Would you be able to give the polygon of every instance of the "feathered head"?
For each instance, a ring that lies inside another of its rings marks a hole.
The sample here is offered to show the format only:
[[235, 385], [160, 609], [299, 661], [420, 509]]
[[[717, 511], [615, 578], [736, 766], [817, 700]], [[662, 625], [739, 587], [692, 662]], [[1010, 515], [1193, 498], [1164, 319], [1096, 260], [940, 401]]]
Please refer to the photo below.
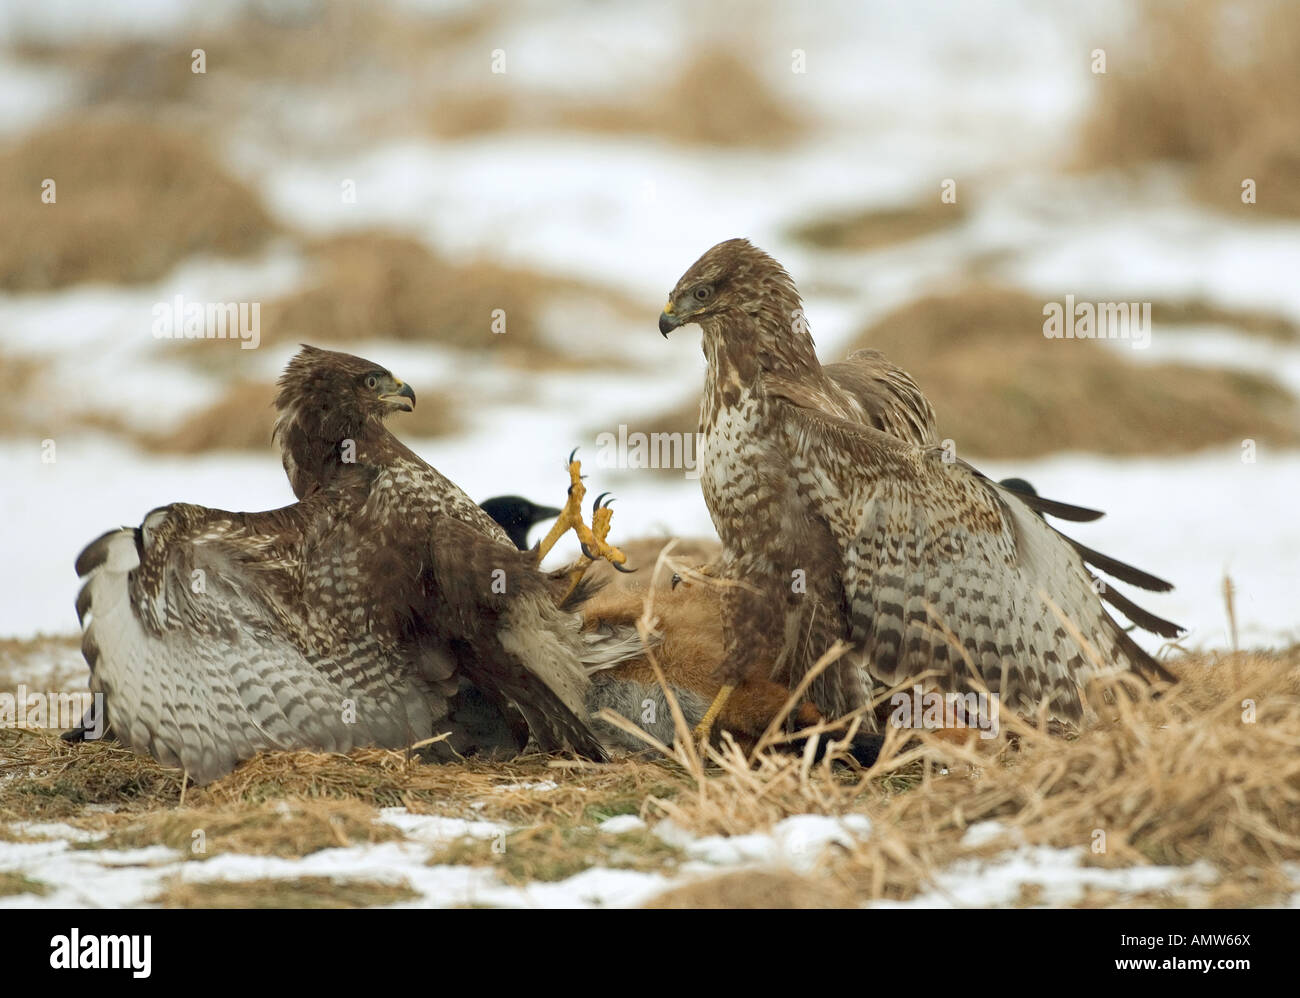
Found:
[[659, 319], [660, 332], [666, 337], [671, 330], [690, 322], [700, 323], [706, 330], [718, 320], [750, 318], [772, 311], [792, 311], [800, 308], [800, 298], [791, 277], [775, 259], [742, 237], [718, 243], [701, 256], [677, 282]]
[[305, 418], [310, 413], [318, 423], [321, 436], [331, 441], [358, 435], [369, 425], [381, 423], [390, 414], [397, 411], [413, 411], [416, 396], [410, 387], [378, 364], [353, 355], [305, 345], [290, 361], [278, 382], [279, 392], [274, 403], [282, 418], [291, 413]]
[[387, 415], [397, 411], [413, 411], [416, 396], [411, 388], [378, 364], [355, 356], [305, 345], [289, 362], [278, 382], [279, 391], [275, 401], [277, 416], [273, 436], [281, 450], [284, 464], [296, 494], [301, 498], [312, 485], [326, 481], [330, 470], [340, 462], [343, 446], [381, 454], [391, 439], [382, 425]]

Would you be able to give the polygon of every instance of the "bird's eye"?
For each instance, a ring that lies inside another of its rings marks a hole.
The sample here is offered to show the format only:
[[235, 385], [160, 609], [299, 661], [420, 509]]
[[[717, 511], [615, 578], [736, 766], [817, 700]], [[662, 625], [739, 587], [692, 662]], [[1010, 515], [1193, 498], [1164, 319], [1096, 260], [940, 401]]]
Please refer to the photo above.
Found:
[[694, 290], [694, 297], [701, 302], [706, 302], [711, 298], [713, 293], [712, 288], [705, 286], [701, 286]]
[[367, 388], [373, 390], [377, 388], [378, 384], [377, 378], [373, 375], [367, 377], [366, 383]]

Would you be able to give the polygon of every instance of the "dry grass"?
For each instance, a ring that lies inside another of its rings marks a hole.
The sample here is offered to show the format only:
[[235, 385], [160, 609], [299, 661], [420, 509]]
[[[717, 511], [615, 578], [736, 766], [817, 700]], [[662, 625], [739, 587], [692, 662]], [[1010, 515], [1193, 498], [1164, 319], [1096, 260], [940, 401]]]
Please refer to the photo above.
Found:
[[378, 820], [375, 808], [350, 800], [282, 800], [253, 806], [225, 804], [157, 810], [138, 815], [100, 815], [78, 822], [84, 830], [105, 832], [104, 837], [73, 846], [82, 849], [130, 849], [165, 844], [188, 859], [201, 860], [225, 853], [298, 858], [324, 849], [397, 840], [403, 837], [396, 827]]
[[41, 881], [29, 878], [20, 873], [0, 871], [0, 897], [6, 897], [25, 894], [33, 894], [39, 896], [43, 896], [49, 893], [49, 886]]
[[812, 909], [853, 907], [856, 903], [853, 893], [837, 881], [823, 877], [804, 876], [790, 871], [772, 870], [745, 870], [697, 880], [662, 893], [648, 903], [645, 907], [663, 909]]
[[189, 882], [177, 879], [170, 881], [150, 903], [166, 908], [241, 909], [349, 909], [391, 904], [417, 899], [418, 895], [405, 883], [394, 884], [341, 878], [305, 877], [288, 879], [276, 878], [230, 881]]
[[[432, 343], [492, 355], [504, 363], [526, 366], [555, 362], [565, 344], [575, 351], [588, 344], [588, 340], [557, 345], [546, 342], [541, 331], [541, 309], [555, 302], [610, 302], [634, 314], [636, 307], [605, 291], [578, 282], [480, 260], [454, 261], [442, 259], [414, 239], [381, 232], [363, 232], [316, 241], [307, 248], [315, 264], [315, 277], [307, 288], [267, 306], [263, 337], [279, 342], [352, 342], [375, 338]], [[494, 332], [494, 311], [504, 312], [504, 332]]]
[[[435, 854], [434, 861], [491, 865], [509, 882], [559, 879], [595, 865], [670, 871], [681, 857], [650, 835], [599, 835], [592, 826], [615, 814], [637, 813], [651, 822], [665, 818], [697, 834], [739, 834], [765, 829], [790, 815], [862, 813], [872, 819], [872, 836], [826, 854], [818, 868], [797, 875], [781, 872], [690, 883], [661, 900], [664, 905], [842, 905], [882, 898], [905, 899], [942, 887], [944, 867], [963, 858], [990, 858], [1017, 842], [1076, 849], [1089, 865], [1209, 864], [1221, 879], [1200, 895], [1090, 891], [1078, 901], [1085, 905], [1248, 905], [1277, 902], [1293, 889], [1284, 866], [1300, 859], [1300, 654], [1300, 645], [1279, 653], [1227, 653], [1180, 657], [1169, 662], [1182, 681], [1160, 699], [1116, 697], [1100, 721], [1071, 738], [1052, 737], [1015, 718], [1002, 717], [1004, 738], [959, 744], [930, 733], [891, 736], [877, 765], [870, 770], [759, 748], [754, 758], [725, 743], [702, 761], [688, 740], [659, 758], [625, 760], [602, 766], [532, 757], [509, 764], [424, 765], [399, 753], [366, 749], [346, 756], [289, 752], [259, 757], [213, 785], [189, 789], [182, 811], [179, 775], [110, 745], [67, 746], [47, 734], [0, 731], [0, 821], [60, 818], [108, 834], [110, 845], [166, 843], [187, 852], [196, 826], [205, 829], [208, 850], [298, 855], [331, 845], [379, 840], [395, 832], [374, 830], [373, 809], [382, 805], [508, 823], [517, 829], [499, 856], [485, 842], [458, 842]], [[1006, 836], [977, 844], [962, 839], [970, 825], [990, 819], [1004, 824]], [[222, 895], [188, 893], [189, 903], [212, 904]], [[1105, 835], [1104, 852], [1092, 851], [1099, 831]], [[556, 783], [550, 791], [535, 788], [540, 779]], [[88, 804], [115, 805], [114, 815]], [[1030, 886], [1020, 903], [1038, 899]]]
[[862, 210], [840, 210], [795, 226], [788, 233], [790, 238], [822, 249], [835, 250], [869, 250], [922, 237], [951, 227], [965, 220], [967, 212], [965, 202], [942, 203], [936, 190], [934, 197], [890, 208], [870, 208]]
[[1191, 326], [1226, 326], [1237, 332], [1282, 342], [1300, 340], [1300, 324], [1280, 315], [1259, 311], [1225, 308], [1202, 299], [1192, 298], [1180, 301], [1160, 301], [1152, 303], [1153, 316], [1158, 316], [1162, 327], [1177, 328]]
[[466, 94], [447, 94], [436, 100], [428, 121], [434, 134], [447, 138], [514, 129], [549, 130], [648, 135], [693, 145], [779, 147], [787, 146], [803, 134], [807, 124], [764, 81], [741, 54], [722, 47], [706, 47], [696, 51], [675, 78], [633, 102], [567, 99], [495, 89]]
[[1128, 166], [1156, 159], [1186, 164], [1197, 192], [1209, 202], [1227, 210], [1242, 211], [1241, 182], [1248, 177], [1258, 182], [1258, 211], [1300, 216], [1300, 134], [1295, 127], [1300, 109], [1300, 8], [1287, 0], [1143, 0], [1135, 39], [1108, 52], [1108, 73], [1094, 76], [1099, 98], [1082, 136], [1081, 161], [1086, 167]]
[[503, 841], [468, 838], [453, 842], [435, 851], [428, 861], [429, 865], [466, 865], [492, 868], [503, 882], [520, 886], [535, 882], [558, 882], [595, 867], [636, 871], [672, 873], [682, 858], [680, 850], [666, 843], [651, 831], [642, 829], [616, 834], [604, 833], [592, 823], [558, 826], [553, 824], [535, 825], [508, 834]]
[[[1017, 841], [1086, 851], [1091, 862], [1108, 866], [1209, 862], [1223, 878], [1206, 903], [1260, 904], [1277, 900], [1290, 883], [1281, 866], [1300, 858], [1300, 741], [1300, 647], [1281, 654], [1224, 654], [1177, 661], [1182, 683], [1161, 699], [1116, 697], [1111, 717], [1071, 739], [1051, 737], [1015, 718], [1002, 720], [1015, 742], [960, 746], [926, 733], [908, 747], [892, 736], [876, 766], [859, 780], [847, 782], [827, 765], [769, 755], [755, 767], [731, 750], [713, 753], [724, 775], [695, 770], [680, 749], [677, 754], [696, 775], [696, 789], [667, 802], [648, 801], [647, 806], [696, 831], [732, 834], [763, 826], [793, 813], [864, 811], [873, 819], [873, 836], [829, 858], [821, 875], [850, 888], [857, 899], [906, 898], [941, 881], [937, 871], [959, 858], [992, 856]], [[975, 846], [963, 845], [962, 836], [973, 823], [997, 819], [1009, 828], [1006, 837]], [[889, 774], [908, 772], [906, 793], [887, 785]], [[1099, 831], [1105, 835], [1103, 852], [1091, 851]], [[1253, 719], [1245, 718], [1243, 701], [1254, 707]]]
[[0, 638], [0, 691], [12, 690], [21, 682], [33, 688], [61, 690], [84, 689], [85, 667], [80, 652], [80, 638], [71, 636], [39, 636], [32, 638]]
[[15, 357], [0, 355], [0, 435], [15, 436], [20, 433], [45, 434], [49, 431], [48, 417], [31, 405], [30, 400], [44, 391], [48, 384], [49, 364], [33, 358]]
[[[179, 46], [172, 40], [89, 38], [54, 44], [41, 40], [20, 39], [14, 48], [18, 57], [79, 73], [84, 103], [94, 107], [115, 107], [222, 129], [237, 121], [241, 129], [260, 129], [276, 140], [303, 138], [303, 131], [336, 146], [420, 131], [431, 94], [459, 82], [455, 64], [481, 65], [487, 75], [488, 31], [500, 20], [495, 4], [417, 15], [388, 3], [358, 4], [342, 0], [327, 0], [291, 8], [249, 3], [243, 12], [203, 30], [192, 40], [207, 53], [206, 73], [191, 72], [191, 45]], [[322, 131], [303, 119], [302, 107], [328, 103], [335, 127]], [[296, 99], [267, 101], [268, 91]], [[384, 99], [365, 99], [379, 93]]]
[[161, 434], [143, 437], [137, 441], [147, 449], [159, 452], [193, 454], [216, 450], [268, 450], [272, 448], [271, 432], [274, 418], [272, 404], [276, 391], [274, 383], [240, 382], [229, 387], [221, 398], [208, 407], [187, 417], [178, 425]]
[[[163, 129], [141, 118], [101, 114], [58, 121], [0, 150], [0, 216], [6, 220], [6, 238], [0, 251], [0, 289], [7, 291], [46, 290], [88, 281], [126, 283], [156, 280], [189, 254], [243, 255], [261, 248], [274, 227], [256, 195], [228, 174], [198, 138]], [[48, 178], [56, 182], [57, 202], [42, 203], [42, 182]]]
[[[998, 458], [1029, 458], [1068, 449], [1113, 454], [1179, 453], [1248, 438], [1284, 445], [1300, 442], [1297, 400], [1276, 381], [1252, 374], [1173, 364], [1135, 364], [1109, 345], [1089, 340], [1054, 340], [1043, 337], [1043, 300], [1024, 293], [982, 285], [925, 299], [896, 310], [859, 336], [851, 348], [874, 346], [910, 373], [929, 397], [937, 410], [940, 434], [955, 438], [959, 453]], [[1152, 307], [1153, 336], [1166, 335], [1163, 312]]]
[[[447, 139], [511, 130], [564, 130], [625, 135], [647, 135], [677, 143], [725, 146], [784, 147], [806, 132], [806, 109], [786, 103], [753, 67], [754, 54], [702, 41], [667, 68], [656, 84], [628, 96], [598, 92], [578, 98], [527, 88], [526, 76], [492, 74], [489, 54], [503, 42], [504, 10], [494, 3], [419, 15], [393, 4], [357, 4], [333, 0], [288, 15], [253, 9], [223, 26], [204, 32], [207, 73], [193, 74], [188, 53], [167, 42], [94, 40], [54, 46], [32, 40], [18, 44], [18, 56], [78, 72], [87, 104], [169, 115], [215, 128], [234, 120], [272, 136], [340, 146], [428, 132]], [[333, 129], [298, 120], [287, 109], [317, 102], [327, 105]], [[266, 89], [298, 96], [297, 101], [266, 102]]]

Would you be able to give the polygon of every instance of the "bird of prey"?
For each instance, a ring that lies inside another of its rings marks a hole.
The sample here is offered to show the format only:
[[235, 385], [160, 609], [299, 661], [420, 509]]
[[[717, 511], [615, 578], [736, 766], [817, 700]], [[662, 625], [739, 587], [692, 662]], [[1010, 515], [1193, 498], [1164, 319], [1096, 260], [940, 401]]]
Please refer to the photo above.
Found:
[[1101, 515], [999, 485], [936, 445], [932, 409], [912, 380], [873, 350], [825, 367], [818, 360], [798, 290], [777, 261], [742, 238], [710, 248], [678, 281], [658, 322], [663, 334], [692, 321], [702, 327], [707, 373], [700, 414], [702, 491], [724, 549], [725, 576], [740, 582], [721, 591], [724, 640], [720, 693], [698, 729], [704, 736], [733, 688], [751, 677], [797, 682], [838, 639], [852, 648], [811, 683], [810, 696], [825, 716], [839, 717], [869, 706], [878, 691], [921, 676], [944, 692], [990, 692], [1008, 709], [1076, 723], [1084, 716], [1083, 686], [1093, 676], [1130, 671], [1151, 682], [1174, 678], [1124, 631], [1102, 606], [1103, 598], [1142, 628], [1173, 637], [1180, 628], [1141, 609], [1093, 574], [1088, 565], [1146, 589], [1167, 590], [1170, 584], [1058, 534], [1036, 511], [1082, 521]]
[[[580, 618], [565, 601], [567, 582], [537, 569], [545, 549], [521, 553], [489, 515], [385, 428], [387, 416], [415, 408], [415, 392], [380, 365], [345, 354], [305, 346], [289, 363], [279, 382], [274, 433], [297, 503], [266, 512], [231, 512], [178, 502], [151, 511], [139, 527], [110, 530], [83, 550], [75, 566], [84, 583], [77, 601], [92, 690], [103, 693], [113, 734], [122, 742], [205, 783], [262, 750], [285, 749], [345, 751], [358, 746], [404, 747], [449, 733], [431, 748], [439, 759], [472, 752], [515, 754], [531, 733], [544, 752], [567, 748], [596, 760], [605, 755], [585, 718], [586, 668], [641, 650], [639, 642], [582, 635]], [[581, 490], [571, 493], [561, 524], [570, 524]], [[587, 533], [601, 555], [604, 535]]]

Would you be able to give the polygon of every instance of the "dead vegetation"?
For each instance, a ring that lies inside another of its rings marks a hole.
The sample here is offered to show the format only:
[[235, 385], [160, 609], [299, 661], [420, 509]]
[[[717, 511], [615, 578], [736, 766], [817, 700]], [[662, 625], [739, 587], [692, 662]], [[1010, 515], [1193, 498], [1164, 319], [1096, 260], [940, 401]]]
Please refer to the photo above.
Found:
[[[187, 32], [190, 41], [162, 38], [119, 39], [93, 36], [55, 43], [35, 38], [15, 38], [14, 54], [33, 63], [56, 66], [79, 74], [84, 105], [142, 111], [170, 120], [184, 119], [206, 128], [229, 128], [231, 123], [281, 139], [304, 140], [334, 147], [420, 131], [431, 93], [465, 81], [460, 69], [469, 64], [487, 69], [486, 32], [499, 22], [499, 11], [493, 4], [418, 13], [391, 3], [356, 4], [341, 0], [289, 7], [255, 4]], [[205, 51], [203, 72], [193, 71], [194, 41]], [[329, 109], [327, 114], [302, 115], [303, 105]], [[267, 100], [268, 91], [294, 100]]]
[[165, 908], [248, 909], [349, 909], [391, 904], [417, 899], [418, 895], [405, 883], [394, 884], [345, 878], [303, 877], [242, 880], [196, 881], [172, 880], [149, 902]]
[[[284, 136], [337, 146], [426, 132], [453, 139], [511, 130], [544, 130], [651, 136], [676, 143], [722, 146], [784, 147], [806, 132], [807, 110], [786, 103], [753, 66], [753, 55], [707, 40], [675, 61], [649, 87], [633, 92], [598, 92], [575, 97], [517, 86], [516, 77], [492, 72], [490, 58], [502, 37], [503, 9], [494, 3], [440, 11], [415, 11], [393, 3], [355, 4], [337, 0], [290, 12], [254, 7], [204, 33], [205, 73], [191, 71], [191, 46], [167, 40], [91, 40], [59, 45], [29, 40], [15, 46], [19, 57], [76, 71], [82, 78], [86, 105], [158, 112], [216, 125], [234, 120]], [[327, 105], [333, 128], [317, 128], [263, 98], [268, 87]]]
[[[109, 816], [99, 819], [103, 837], [74, 845], [81, 849], [131, 849], [165, 844], [189, 860], [201, 860], [225, 853], [299, 858], [323, 849], [398, 840], [402, 835], [395, 826], [377, 821], [376, 808], [350, 800], [282, 800], [251, 807], [227, 804], [213, 804], [202, 807], [179, 807], [124, 817]], [[95, 820], [81, 824], [86, 831], [97, 831]]]
[[[608, 292], [574, 281], [482, 260], [452, 261], [439, 257], [415, 239], [381, 232], [360, 232], [319, 240], [306, 247], [316, 269], [306, 288], [267, 306], [264, 337], [275, 341], [326, 344], [381, 339], [430, 343], [491, 355], [502, 363], [524, 366], [556, 362], [568, 346], [575, 355], [588, 340], [568, 344], [548, 342], [542, 333], [542, 309], [558, 301], [611, 300]], [[614, 297], [614, 304], [635, 314], [635, 307]]]
[[[941, 435], [955, 438], [959, 453], [994, 458], [1025, 458], [1072, 450], [1109, 454], [1183, 453], [1249, 438], [1290, 446], [1300, 440], [1297, 400], [1282, 385], [1267, 377], [1242, 372], [1168, 363], [1134, 363], [1111, 345], [1091, 340], [1048, 339], [1043, 335], [1044, 301], [1022, 292], [986, 286], [975, 286], [952, 293], [923, 299], [896, 310], [859, 335], [850, 348], [875, 347], [913, 376], [935, 406]], [[1166, 335], [1165, 316], [1159, 307], [1152, 307], [1152, 336]]]
[[[400, 832], [375, 818], [374, 808], [398, 804], [420, 812], [503, 822], [514, 828], [502, 853], [485, 841], [467, 840], [435, 848], [430, 861], [490, 866], [509, 884], [562, 879], [594, 866], [671, 872], [683, 857], [650, 830], [605, 834], [595, 826], [616, 814], [637, 814], [653, 825], [666, 818], [693, 834], [736, 835], [761, 830], [796, 814], [866, 814], [873, 832], [850, 845], [832, 847], [812, 870], [769, 869], [685, 882], [654, 903], [669, 906], [840, 906], [943, 890], [943, 870], [958, 861], [986, 861], [1022, 844], [1074, 849], [1084, 866], [1209, 865], [1217, 879], [1192, 894], [1093, 888], [1079, 894], [1079, 905], [1254, 905], [1283, 901], [1294, 889], [1286, 867], [1300, 856], [1300, 646], [1278, 653], [1214, 653], [1171, 660], [1182, 681], [1160, 698], [1115, 696], [1099, 722], [1071, 738], [1054, 737], [1004, 713], [1002, 739], [961, 743], [926, 732], [913, 739], [891, 736], [879, 763], [868, 771], [761, 748], [755, 759], [726, 744], [702, 761], [691, 746], [602, 766], [533, 757], [506, 765], [427, 766], [396, 752], [361, 750], [347, 756], [289, 752], [258, 757], [211, 786], [189, 788], [180, 808], [180, 775], [112, 745], [69, 746], [44, 733], [0, 731], [0, 822], [60, 819], [107, 837], [89, 847], [167, 844], [187, 855], [202, 827], [208, 855], [226, 852], [294, 856], [337, 845], [386, 841]], [[186, 883], [164, 893], [159, 903], [207, 905], [221, 902], [226, 888]], [[234, 904], [308, 904], [312, 895], [280, 894], [230, 884]], [[970, 840], [966, 832], [979, 822], [998, 822], [993, 835]], [[1032, 884], [1020, 903], [1036, 903]]]
[[748, 870], [701, 878], [664, 892], [647, 903], [644, 907], [659, 909], [818, 909], [851, 908], [856, 904], [853, 893], [834, 879], [804, 875], [785, 870]]
[[436, 850], [428, 861], [429, 865], [465, 865], [492, 868], [504, 883], [519, 886], [535, 882], [558, 882], [594, 867], [671, 874], [681, 859], [680, 850], [668, 844], [648, 829], [640, 829], [614, 834], [604, 832], [591, 823], [564, 825], [536, 825], [510, 833], [500, 842], [494, 839], [464, 838]]
[[0, 871], [0, 898], [28, 894], [43, 896], [49, 893], [49, 886], [41, 881], [32, 879], [20, 873]]
[[447, 94], [435, 101], [429, 120], [433, 133], [448, 138], [507, 130], [552, 130], [654, 136], [678, 143], [709, 146], [777, 148], [789, 145], [806, 132], [806, 121], [777, 96], [741, 53], [715, 46], [698, 49], [675, 76], [661, 86], [635, 99], [563, 98], [543, 94], [487, 89], [465, 95]]
[[[1300, 171], [1300, 134], [1294, 126], [1300, 115], [1300, 8], [1287, 0], [1194, 0], [1143, 0], [1134, 37], [1108, 51], [1107, 73], [1094, 75], [1098, 100], [1082, 134], [1080, 160], [1085, 167], [1127, 167], [1151, 161], [1170, 161], [1187, 167], [1195, 191], [1209, 203], [1229, 211], [1257, 210], [1291, 216], [1300, 215], [1300, 189], [1294, 180]], [[1257, 205], [1242, 204], [1242, 182], [1249, 178], [1257, 182]]]
[[15, 689], [20, 682], [34, 689], [69, 689], [68, 683], [83, 683], [85, 673], [85, 664], [81, 654], [79, 637], [65, 636], [39, 636], [32, 638], [0, 638], [0, 692]]
[[821, 249], [858, 251], [871, 250], [941, 232], [964, 221], [967, 214], [966, 202], [943, 203], [936, 192], [934, 197], [891, 207], [875, 207], [857, 210], [838, 210], [791, 227], [788, 233], [790, 238]]
[[[0, 253], [0, 291], [42, 291], [84, 282], [134, 283], [158, 279], [184, 257], [197, 252], [236, 257], [259, 250], [275, 229], [257, 196], [224, 170], [202, 139], [159, 127], [140, 117], [98, 114], [59, 120], [0, 149], [0, 216], [6, 220], [6, 238]], [[54, 182], [52, 204], [42, 200], [49, 180]]]

